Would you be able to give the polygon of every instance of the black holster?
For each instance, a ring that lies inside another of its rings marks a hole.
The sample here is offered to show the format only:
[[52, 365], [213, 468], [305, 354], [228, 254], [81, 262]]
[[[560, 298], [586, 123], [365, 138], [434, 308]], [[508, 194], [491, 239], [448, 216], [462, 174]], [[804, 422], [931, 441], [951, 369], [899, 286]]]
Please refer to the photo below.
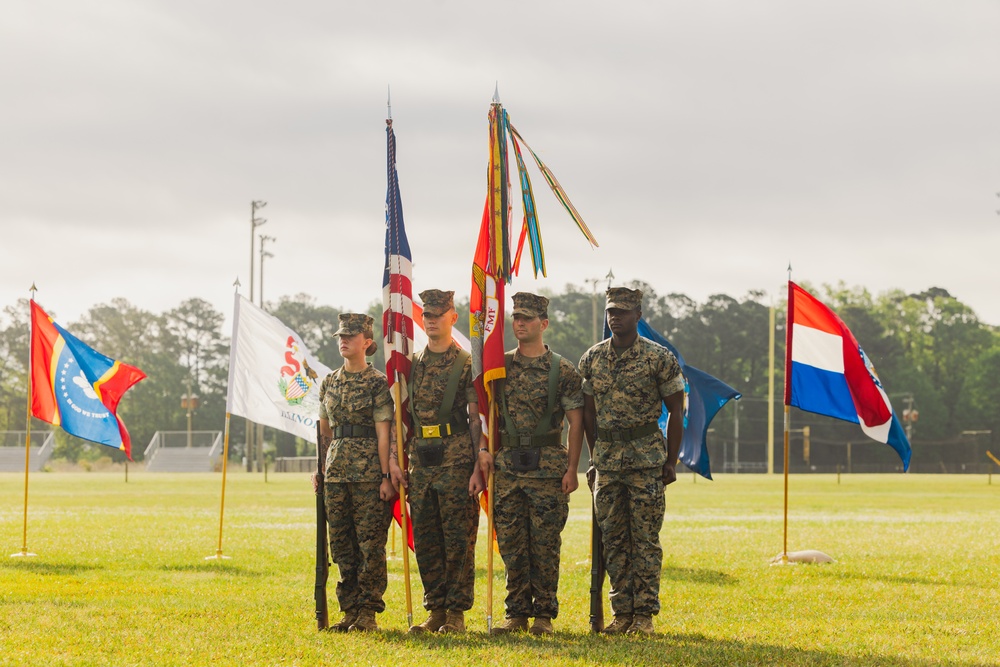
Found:
[[419, 440], [414, 447], [421, 467], [436, 467], [442, 465], [445, 446], [443, 442], [439, 441], [433, 441], [423, 444]]
[[514, 449], [509, 450], [510, 454], [512, 469], [517, 472], [530, 472], [538, 469], [540, 461], [541, 448], [536, 447], [532, 448]]

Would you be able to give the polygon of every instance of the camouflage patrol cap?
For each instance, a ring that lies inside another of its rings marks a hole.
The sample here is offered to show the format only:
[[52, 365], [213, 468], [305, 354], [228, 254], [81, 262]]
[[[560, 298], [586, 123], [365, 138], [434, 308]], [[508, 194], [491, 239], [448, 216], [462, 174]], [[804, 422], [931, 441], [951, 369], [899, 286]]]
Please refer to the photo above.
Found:
[[542, 317], [547, 318], [547, 311], [549, 299], [543, 296], [525, 292], [518, 292], [512, 296], [514, 307], [511, 315], [522, 315], [529, 318]]
[[339, 329], [333, 334], [336, 336], [346, 335], [347, 336], [362, 334], [367, 338], [373, 339], [372, 343], [366, 349], [366, 356], [372, 356], [378, 348], [374, 341], [373, 328], [373, 318], [367, 314], [357, 313], [341, 313], [339, 316]]
[[454, 291], [443, 291], [435, 289], [429, 289], [419, 293], [420, 298], [423, 303], [423, 312], [427, 315], [434, 317], [438, 317], [454, 308]]
[[607, 289], [606, 293], [607, 301], [606, 309], [636, 310], [641, 308], [643, 292], [637, 289], [630, 289], [623, 287], [613, 287]]

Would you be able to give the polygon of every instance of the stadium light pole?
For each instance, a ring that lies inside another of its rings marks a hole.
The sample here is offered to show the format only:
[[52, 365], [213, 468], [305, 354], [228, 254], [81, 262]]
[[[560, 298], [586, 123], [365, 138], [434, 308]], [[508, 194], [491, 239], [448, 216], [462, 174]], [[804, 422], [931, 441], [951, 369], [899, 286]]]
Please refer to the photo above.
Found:
[[262, 234], [259, 236], [260, 240], [260, 260], [259, 265], [260, 277], [259, 304], [262, 309], [263, 307], [264, 273], [264, 260], [267, 258], [271, 258], [275, 257], [272, 253], [265, 250], [265, 243], [276, 241], [276, 238], [272, 236]]
[[[259, 296], [261, 309], [263, 309], [264, 297], [263, 299], [264, 285], [264, 259], [274, 257], [273, 253], [266, 251], [264, 246], [269, 242], [276, 241], [275, 237], [261, 234], [260, 237], [260, 260], [259, 264], [260, 276], [260, 285]], [[264, 436], [264, 425], [258, 424], [256, 430], [256, 446], [257, 472], [265, 472], [265, 483], [267, 478], [263, 452]]]
[[250, 286], [249, 290], [251, 303], [253, 302], [254, 296], [254, 238], [256, 228], [266, 223], [267, 219], [257, 218], [256, 211], [267, 206], [267, 202], [260, 200], [253, 200], [251, 203], [251, 234], [250, 257]]
[[[250, 279], [249, 288], [249, 299], [252, 304], [254, 301], [254, 284], [255, 242], [255, 232], [258, 227], [266, 223], [266, 219], [258, 218], [256, 214], [258, 210], [266, 207], [267, 202], [262, 200], [252, 200], [251, 205], [251, 234], [249, 275]], [[251, 420], [247, 420], [245, 450], [246, 466], [247, 472], [251, 472], [252, 466], [254, 443], [253, 429]]]
[[596, 285], [599, 281], [598, 278], [585, 279], [585, 282], [590, 284], [592, 288], [591, 300], [592, 306], [592, 344], [597, 344], [599, 341], [597, 310]]

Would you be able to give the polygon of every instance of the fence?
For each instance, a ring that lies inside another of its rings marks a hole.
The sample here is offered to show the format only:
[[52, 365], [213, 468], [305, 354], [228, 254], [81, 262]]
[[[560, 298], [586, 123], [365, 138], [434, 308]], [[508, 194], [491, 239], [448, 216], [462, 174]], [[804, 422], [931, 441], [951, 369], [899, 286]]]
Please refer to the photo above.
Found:
[[277, 457], [275, 460], [274, 472], [313, 472], [316, 470], [317, 460], [316, 456], [306, 456], [302, 457]]

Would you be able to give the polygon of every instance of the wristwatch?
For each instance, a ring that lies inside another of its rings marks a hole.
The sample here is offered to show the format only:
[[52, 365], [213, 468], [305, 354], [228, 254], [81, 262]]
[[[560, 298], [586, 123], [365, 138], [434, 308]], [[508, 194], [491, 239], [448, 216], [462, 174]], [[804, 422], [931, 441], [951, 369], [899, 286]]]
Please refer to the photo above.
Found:
[[386, 473], [382, 473], [382, 478], [385, 479], [391, 479], [391, 474], [387, 472]]

